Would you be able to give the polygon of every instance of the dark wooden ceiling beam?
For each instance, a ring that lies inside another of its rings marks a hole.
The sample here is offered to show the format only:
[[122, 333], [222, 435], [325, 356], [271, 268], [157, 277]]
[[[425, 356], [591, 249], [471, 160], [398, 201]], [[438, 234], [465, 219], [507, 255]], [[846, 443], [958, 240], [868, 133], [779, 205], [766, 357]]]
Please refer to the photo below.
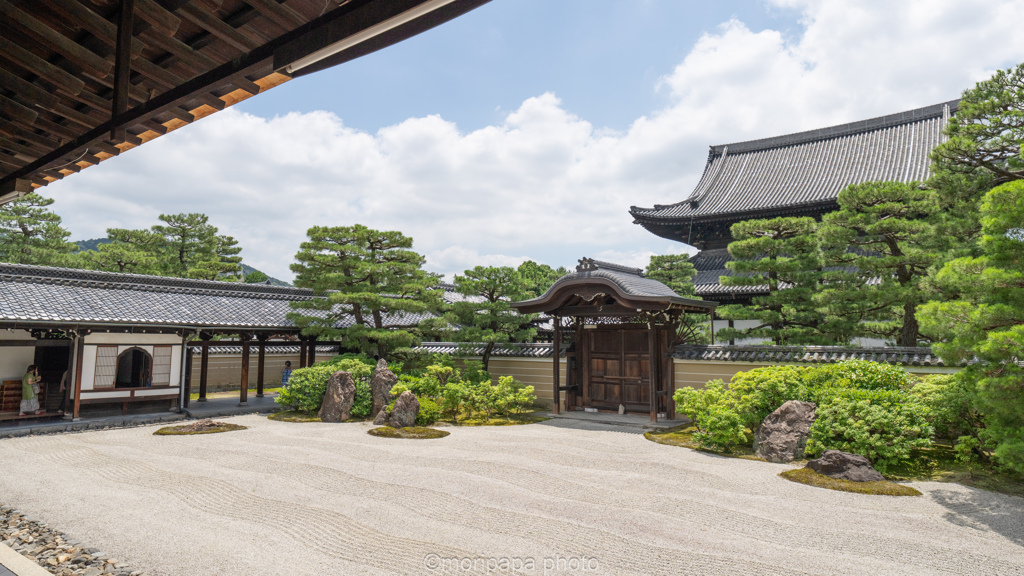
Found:
[[60, 146], [60, 142], [46, 135], [36, 133], [32, 129], [23, 127], [15, 123], [0, 118], [0, 132], [6, 134], [12, 138], [24, 140], [29, 148], [38, 150], [43, 153], [48, 148], [52, 149]]
[[213, 14], [191, 4], [187, 4], [178, 10], [178, 14], [235, 48], [244, 53], [252, 50], [260, 44], [260, 39], [252, 37], [233, 27]]
[[0, 95], [0, 114], [10, 119], [30, 123], [34, 123], [38, 116], [38, 112], [27, 107], [7, 97]]
[[27, 144], [16, 142], [12, 137], [0, 136], [0, 147], [1, 147], [21, 156], [21, 158], [29, 161], [33, 161], [45, 153], [45, 148], [33, 146], [31, 144]]
[[0, 67], [0, 85], [14, 92], [15, 95], [24, 97], [26, 101], [30, 101], [41, 107], [49, 108], [57, 106], [61, 100], [51, 92], [31, 82], [4, 68]]
[[179, 29], [181, 22], [180, 18], [165, 9], [153, 0], [137, 0], [136, 10], [139, 17], [146, 22], [161, 32], [169, 36], [173, 36]]
[[7, 18], [8, 23], [14, 22], [42, 43], [68, 59], [72, 63], [101, 77], [109, 74], [112, 69], [112, 64], [100, 56], [89, 50], [82, 45], [59, 33], [11, 4], [6, 0], [0, 0], [0, 15]]
[[220, 98], [212, 94], [206, 93], [200, 93], [195, 96], [196, 100], [203, 104], [210, 106], [217, 110], [224, 110], [227, 104]]
[[70, 95], [76, 95], [82, 92], [85, 85], [84, 81], [74, 76], [70, 73], [24, 49], [0, 34], [0, 57], [17, 66], [39, 76], [62, 89]]
[[293, 29], [305, 23], [305, 19], [300, 15], [289, 7], [274, 0], [243, 0], [249, 5], [258, 11], [269, 20], [273, 22], [286, 31]]
[[155, 120], [148, 119], [142, 121], [136, 125], [145, 129], [150, 130], [162, 135], [165, 135], [168, 131], [167, 127]]

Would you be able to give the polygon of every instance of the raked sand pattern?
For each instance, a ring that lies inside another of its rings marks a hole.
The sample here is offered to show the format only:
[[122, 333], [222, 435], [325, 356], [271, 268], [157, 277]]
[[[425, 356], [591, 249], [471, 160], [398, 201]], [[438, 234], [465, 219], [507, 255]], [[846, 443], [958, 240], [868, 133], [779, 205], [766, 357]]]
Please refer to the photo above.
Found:
[[249, 416], [228, 419], [251, 428], [223, 434], [173, 437], [153, 437], [154, 427], [0, 440], [0, 499], [87, 544], [156, 576], [384, 574], [791, 575], [802, 574], [968, 575], [1024, 575], [1024, 499], [941, 483], [915, 483], [925, 496], [898, 498], [839, 493], [791, 483], [775, 476], [788, 466], [724, 458], [646, 441], [640, 434], [588, 424], [545, 423], [518, 427], [450, 428], [451, 436], [437, 440], [398, 440], [367, 436], [368, 424], [291, 424]]

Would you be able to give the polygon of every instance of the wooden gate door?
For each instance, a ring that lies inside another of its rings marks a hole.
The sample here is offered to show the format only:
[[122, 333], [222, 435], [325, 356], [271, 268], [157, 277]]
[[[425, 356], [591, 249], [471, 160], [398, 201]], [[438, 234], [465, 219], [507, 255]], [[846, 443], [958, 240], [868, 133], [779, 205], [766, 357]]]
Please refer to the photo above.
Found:
[[588, 359], [587, 388], [584, 392], [584, 398], [590, 406], [602, 409], [617, 410], [621, 403], [628, 411], [650, 411], [650, 366], [648, 333], [646, 325], [629, 326], [617, 325], [588, 330], [587, 347]]

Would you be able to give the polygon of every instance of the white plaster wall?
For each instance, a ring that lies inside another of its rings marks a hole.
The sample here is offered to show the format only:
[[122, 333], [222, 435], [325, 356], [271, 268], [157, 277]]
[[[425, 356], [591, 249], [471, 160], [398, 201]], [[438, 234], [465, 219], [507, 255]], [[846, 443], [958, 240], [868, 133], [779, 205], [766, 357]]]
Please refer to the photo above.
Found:
[[0, 347], [0, 380], [21, 380], [25, 373], [28, 366], [34, 362], [34, 354], [35, 348], [31, 346], [8, 346], [4, 347]]
[[14, 329], [12, 330], [0, 330], [0, 340], [33, 340], [33, 339], [29, 331]]
[[84, 346], [82, 356], [81, 371], [81, 391], [94, 390], [94, 382], [96, 358], [96, 346]]
[[96, 333], [85, 336], [85, 342], [87, 345], [98, 344], [113, 344], [130, 346], [133, 345], [147, 345], [162, 344], [166, 345], [181, 344], [181, 337], [173, 334], [141, 334], [119, 333]]

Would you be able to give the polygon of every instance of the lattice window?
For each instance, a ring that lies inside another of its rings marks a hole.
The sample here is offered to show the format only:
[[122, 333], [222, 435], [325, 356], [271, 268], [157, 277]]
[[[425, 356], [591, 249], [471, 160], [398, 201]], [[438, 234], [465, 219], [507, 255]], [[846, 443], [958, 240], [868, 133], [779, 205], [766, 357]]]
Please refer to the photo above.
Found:
[[117, 372], [118, 346], [98, 346], [96, 353], [96, 361], [94, 377], [94, 388], [113, 388], [115, 385], [115, 379]]
[[153, 350], [153, 361], [152, 386], [166, 386], [170, 385], [171, 366], [172, 365], [171, 356], [172, 346], [155, 346]]

